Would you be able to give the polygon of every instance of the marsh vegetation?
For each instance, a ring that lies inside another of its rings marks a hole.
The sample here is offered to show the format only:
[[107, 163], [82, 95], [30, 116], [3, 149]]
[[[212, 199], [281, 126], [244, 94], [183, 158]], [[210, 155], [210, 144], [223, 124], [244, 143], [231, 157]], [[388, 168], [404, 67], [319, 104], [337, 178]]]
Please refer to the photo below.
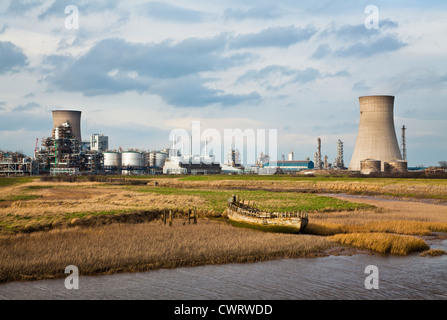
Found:
[[[344, 199], [338, 196], [320, 196], [318, 192], [374, 193], [385, 196], [415, 193], [421, 198], [441, 201], [447, 194], [447, 184], [445, 180], [376, 179], [313, 177], [237, 177], [219, 176], [191, 177], [168, 177], [152, 176], [113, 180], [91, 181], [87, 178], [70, 181], [34, 178], [0, 178], [0, 281], [37, 279], [63, 276], [65, 265], [77, 264], [83, 274], [92, 274], [134, 271], [218, 263], [259, 261], [267, 259], [324, 255], [330, 249], [332, 255], [338, 246], [360, 248], [382, 253], [405, 255], [413, 251], [423, 251], [432, 256], [440, 253], [430, 252], [422, 237], [437, 232], [447, 232], [447, 206], [415, 202], [362, 199]], [[304, 234], [287, 234], [287, 230], [257, 230], [228, 223], [224, 214], [226, 201], [234, 193], [247, 200], [254, 201], [258, 207], [271, 211], [306, 211], [309, 215], [309, 223]], [[162, 213], [170, 209], [174, 217], [173, 227], [161, 223]], [[197, 225], [189, 224], [187, 218], [188, 209], [196, 210], [200, 219]]]

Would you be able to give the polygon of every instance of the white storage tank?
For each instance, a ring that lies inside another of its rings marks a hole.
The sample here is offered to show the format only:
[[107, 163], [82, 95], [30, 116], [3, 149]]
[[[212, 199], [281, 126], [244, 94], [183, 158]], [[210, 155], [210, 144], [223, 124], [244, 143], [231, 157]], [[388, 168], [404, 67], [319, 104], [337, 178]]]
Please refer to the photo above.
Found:
[[110, 151], [108, 152], [104, 152], [104, 165], [106, 168], [115, 167], [121, 167], [122, 158], [122, 154], [118, 152]]
[[144, 165], [144, 154], [138, 151], [124, 151], [126, 152], [122, 152], [122, 167], [131, 167], [136, 168], [143, 167]]
[[156, 152], [155, 155], [155, 166], [158, 167], [163, 167], [164, 164], [167, 158], [167, 154], [162, 152]]

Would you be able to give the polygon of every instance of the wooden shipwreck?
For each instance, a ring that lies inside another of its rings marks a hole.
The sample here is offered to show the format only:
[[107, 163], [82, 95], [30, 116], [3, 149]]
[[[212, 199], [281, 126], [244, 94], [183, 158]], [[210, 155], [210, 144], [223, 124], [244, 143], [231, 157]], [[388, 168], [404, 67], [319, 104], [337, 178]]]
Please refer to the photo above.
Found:
[[308, 223], [308, 214], [304, 212], [267, 212], [259, 209], [248, 201], [247, 202], [234, 195], [228, 200], [227, 207], [227, 215], [229, 219], [236, 222], [267, 226], [286, 227], [296, 229], [297, 232], [302, 232], [306, 227]]

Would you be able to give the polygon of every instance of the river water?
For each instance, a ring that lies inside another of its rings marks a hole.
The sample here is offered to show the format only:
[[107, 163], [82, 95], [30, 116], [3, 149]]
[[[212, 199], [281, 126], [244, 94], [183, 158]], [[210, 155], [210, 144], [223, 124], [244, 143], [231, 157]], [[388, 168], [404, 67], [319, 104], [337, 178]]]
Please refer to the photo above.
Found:
[[[176, 300], [180, 299], [195, 300], [221, 299], [226, 300], [280, 300], [303, 299], [342, 299], [346, 300], [367, 299], [415, 299], [432, 300], [447, 299], [447, 256], [435, 257], [421, 257], [417, 254], [412, 254], [407, 257], [359, 254], [351, 256], [333, 256], [317, 258], [284, 259], [257, 263], [217, 265], [172, 269], [165, 269], [147, 272], [96, 276], [79, 276], [79, 290], [69, 290], [65, 288], [65, 279], [45, 280], [30, 282], [14, 282], [0, 285], [0, 299], [45, 299], [58, 300], [81, 299], [85, 300], [120, 299]], [[365, 273], [365, 268], [370, 265], [376, 266], [378, 271], [378, 289], [366, 289], [365, 282], [370, 273]], [[447, 240], [426, 241], [433, 247], [447, 250]]]
[[[351, 256], [332, 256], [316, 258], [283, 259], [257, 263], [217, 265], [172, 269], [164, 269], [147, 272], [94, 276], [80, 276], [78, 290], [69, 290], [65, 288], [65, 279], [35, 281], [31, 282], [13, 282], [0, 285], [0, 299], [101, 300], [105, 299], [134, 300], [144, 299], [151, 300], [271, 300], [320, 299], [324, 300], [397, 299], [447, 300], [447, 255], [436, 257], [421, 257], [417, 252], [404, 257], [375, 254], [359, 254]], [[447, 250], [446, 233], [440, 237], [426, 239], [426, 243], [432, 248]], [[365, 282], [370, 285], [370, 272], [365, 273], [366, 266], [377, 266], [377, 279], [378, 289], [366, 289]]]

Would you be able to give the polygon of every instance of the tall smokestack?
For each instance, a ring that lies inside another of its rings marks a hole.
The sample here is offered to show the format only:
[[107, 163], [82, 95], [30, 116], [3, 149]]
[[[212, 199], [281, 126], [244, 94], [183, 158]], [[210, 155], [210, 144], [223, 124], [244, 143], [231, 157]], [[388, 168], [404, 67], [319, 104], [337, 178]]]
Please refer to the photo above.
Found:
[[81, 111], [65, 110], [54, 110], [52, 111], [53, 115], [53, 129], [58, 126], [67, 122], [71, 125], [74, 137], [80, 142], [82, 142], [81, 135], [81, 129], [80, 125], [81, 121]]
[[360, 120], [357, 138], [349, 170], [358, 171], [361, 169], [360, 161], [367, 159], [381, 160], [382, 171], [384, 168], [384, 162], [395, 160], [402, 160], [402, 159], [396, 135], [394, 123], [394, 96], [389, 96], [382, 95], [378, 96], [369, 96], [359, 97], [360, 109]]

